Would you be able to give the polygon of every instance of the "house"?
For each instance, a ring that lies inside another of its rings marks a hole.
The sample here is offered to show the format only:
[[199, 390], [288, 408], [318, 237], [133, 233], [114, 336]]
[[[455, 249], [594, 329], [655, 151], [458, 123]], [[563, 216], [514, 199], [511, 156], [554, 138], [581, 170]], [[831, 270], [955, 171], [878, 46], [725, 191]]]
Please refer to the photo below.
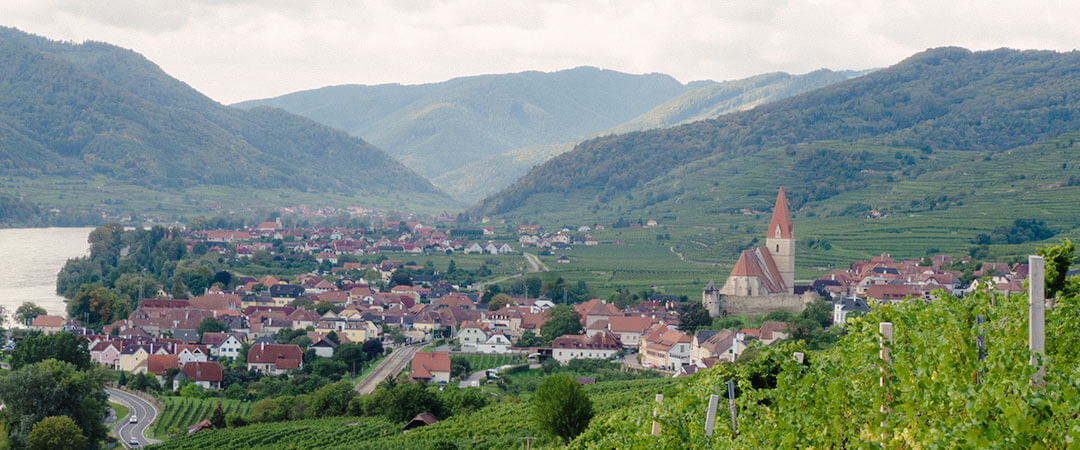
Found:
[[437, 418], [432, 414], [428, 412], [423, 412], [414, 417], [410, 422], [405, 425], [402, 429], [403, 432], [407, 431], [414, 428], [430, 425], [438, 422]]
[[247, 359], [248, 370], [252, 370], [273, 375], [283, 374], [290, 370], [301, 368], [303, 364], [303, 351], [298, 345], [269, 344], [261, 343], [251, 347], [248, 352]]
[[237, 334], [218, 332], [208, 332], [203, 334], [201, 342], [206, 347], [212, 356], [218, 357], [237, 358], [242, 346], [242, 341]]
[[451, 367], [449, 353], [445, 352], [417, 352], [412, 359], [411, 365], [410, 378], [415, 381], [425, 381], [443, 384], [448, 383], [450, 379], [450, 373]]
[[484, 249], [477, 243], [473, 243], [463, 250], [465, 254], [480, 254], [484, 253]]
[[557, 263], [563, 264], [567, 264], [571, 262], [570, 258], [566, 255], [562, 255], [557, 259]]
[[220, 389], [223, 378], [223, 370], [221, 365], [216, 362], [190, 362], [181, 366], [180, 371], [174, 379], [173, 389], [178, 389], [184, 380], [188, 380], [197, 385], [204, 388], [213, 390]]
[[329, 358], [333, 356], [334, 352], [338, 345], [337, 343], [325, 337], [323, 337], [307, 347], [314, 350], [317, 356], [325, 358]]
[[98, 364], [115, 369], [119, 363], [121, 342], [115, 341], [102, 341], [96, 343], [90, 350], [90, 354], [91, 360]]
[[477, 344], [486, 341], [487, 337], [485, 330], [487, 329], [486, 324], [482, 324], [478, 322], [470, 321], [466, 321], [461, 323], [456, 337], [458, 344], [465, 351], [475, 351]]
[[691, 364], [697, 365], [703, 364], [706, 359], [713, 358], [724, 361], [733, 362], [739, 355], [735, 352], [737, 348], [735, 341], [737, 333], [733, 330], [700, 330], [695, 335], [691, 344], [690, 354]]
[[592, 335], [565, 335], [555, 338], [552, 345], [552, 355], [555, 360], [564, 365], [573, 359], [609, 359], [622, 349], [619, 339], [609, 331]]
[[50, 335], [62, 331], [65, 321], [64, 317], [52, 315], [38, 315], [32, 321], [29, 327], [33, 330], [42, 332], [43, 334]]
[[160, 383], [164, 380], [167, 375], [168, 370], [173, 369], [178, 369], [180, 366], [176, 355], [169, 355], [149, 355], [136, 369], [133, 373], [149, 373], [155, 375]]
[[477, 351], [480, 353], [495, 354], [503, 354], [507, 353], [511, 345], [511, 342], [505, 334], [498, 332], [491, 332], [483, 342], [476, 344]]
[[679, 331], [673, 330], [662, 324], [657, 324], [650, 328], [642, 337], [639, 343], [639, 352], [641, 356], [641, 362], [642, 366], [675, 370], [684, 365], [690, 363], [690, 349], [692, 342], [690, 337]]
[[834, 324], [843, 325], [846, 321], [849, 315], [853, 313], [858, 314], [864, 314], [869, 311], [869, 307], [865, 300], [854, 298], [843, 298], [836, 300], [833, 304], [833, 315], [832, 319]]
[[618, 316], [612, 316], [607, 319], [608, 323], [608, 329], [618, 337], [625, 348], [636, 349], [639, 347], [639, 343], [641, 336], [658, 320], [648, 317]]
[[181, 365], [191, 362], [206, 362], [208, 359], [208, 352], [204, 346], [189, 344], [181, 344], [176, 354]]

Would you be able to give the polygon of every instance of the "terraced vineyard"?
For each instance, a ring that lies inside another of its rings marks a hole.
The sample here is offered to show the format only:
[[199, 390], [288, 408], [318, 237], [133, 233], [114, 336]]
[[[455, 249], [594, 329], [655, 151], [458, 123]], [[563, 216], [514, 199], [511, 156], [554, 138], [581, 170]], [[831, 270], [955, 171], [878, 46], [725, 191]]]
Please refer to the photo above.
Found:
[[521, 355], [498, 355], [476, 354], [451, 354], [455, 358], [459, 357], [468, 360], [471, 371], [477, 371], [495, 368], [505, 365], [520, 364], [526, 363], [526, 358]]
[[237, 400], [211, 398], [201, 399], [177, 397], [163, 397], [162, 402], [164, 409], [159, 418], [150, 429], [150, 433], [159, 438], [163, 438], [175, 432], [180, 432], [189, 426], [210, 418], [219, 401], [225, 414], [239, 414], [245, 417], [249, 414], [251, 403]]

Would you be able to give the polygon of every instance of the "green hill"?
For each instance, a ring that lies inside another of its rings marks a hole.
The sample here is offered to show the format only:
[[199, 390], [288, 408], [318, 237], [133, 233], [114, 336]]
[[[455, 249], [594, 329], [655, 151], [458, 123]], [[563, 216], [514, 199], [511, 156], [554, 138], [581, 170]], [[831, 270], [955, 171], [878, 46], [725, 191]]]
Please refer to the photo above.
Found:
[[425, 176], [434, 177], [483, 157], [526, 146], [554, 144], [591, 134], [626, 121], [683, 92], [687, 87], [669, 76], [658, 74], [634, 75], [588, 67], [547, 73], [533, 71], [520, 73], [461, 77], [438, 83], [415, 85], [345, 85], [298, 92], [275, 98], [243, 102], [236, 105], [245, 108], [264, 105], [276, 106], [368, 139]]
[[[247, 200], [257, 198], [259, 189], [275, 189], [286, 186], [293, 191], [333, 193], [357, 203], [373, 200], [396, 206], [377, 198], [407, 196], [417, 205], [446, 203], [448, 198], [425, 180], [367, 142], [301, 117], [277, 109], [261, 108], [248, 111], [222, 106], [162, 71], [159, 67], [135, 52], [99, 42], [73, 43], [52, 41], [8, 28], [0, 28], [0, 174], [7, 178], [1, 189], [42, 206], [60, 206], [47, 186], [58, 180], [85, 182], [99, 180], [111, 187], [130, 186], [142, 193], [137, 198], [167, 198], [189, 188], [217, 186], [250, 193], [228, 196], [234, 206], [244, 206]], [[86, 197], [75, 203], [92, 204]]]
[[[864, 72], [819, 70], [808, 74], [792, 75], [785, 73], [766, 74], [739, 80], [723, 82], [702, 81], [691, 83], [683, 93], [624, 123], [593, 133], [590, 137], [665, 127], [715, 117], [725, 113], [746, 110], [762, 104], [792, 96], [857, 76]], [[586, 136], [567, 136], [572, 138], [558, 144], [532, 146], [510, 150], [477, 160], [433, 178], [435, 184], [457, 198], [474, 203], [508, 186], [526, 174], [528, 170], [558, 155], [569, 151]]]

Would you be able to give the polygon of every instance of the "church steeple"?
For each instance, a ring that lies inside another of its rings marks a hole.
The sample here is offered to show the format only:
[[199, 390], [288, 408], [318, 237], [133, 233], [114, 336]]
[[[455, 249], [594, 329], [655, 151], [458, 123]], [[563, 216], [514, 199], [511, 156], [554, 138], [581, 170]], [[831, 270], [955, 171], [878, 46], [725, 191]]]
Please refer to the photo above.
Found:
[[793, 226], [790, 215], [785, 193], [782, 185], [779, 190], [768, 231], [767, 238], [776, 239], [793, 239]]

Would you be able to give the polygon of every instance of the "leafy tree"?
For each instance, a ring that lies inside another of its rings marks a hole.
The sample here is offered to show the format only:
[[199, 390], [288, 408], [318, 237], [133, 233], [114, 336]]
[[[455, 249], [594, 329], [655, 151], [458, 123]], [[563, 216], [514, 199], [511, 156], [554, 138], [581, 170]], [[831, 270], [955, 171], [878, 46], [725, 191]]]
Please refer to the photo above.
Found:
[[691, 335], [698, 329], [712, 323], [712, 319], [709, 313], [700, 302], [684, 302], [679, 305], [679, 311], [680, 329], [684, 332]]
[[23, 367], [49, 359], [52, 359], [72, 364], [79, 370], [91, 369], [91, 361], [86, 339], [68, 332], [61, 332], [50, 335], [31, 333], [17, 343], [12, 353], [11, 364], [13, 370], [17, 370]]
[[305, 370], [309, 370], [312, 375], [336, 380], [340, 379], [341, 375], [347, 372], [348, 366], [343, 362], [325, 358], [317, 358], [310, 364], [305, 364]]
[[69, 417], [61, 415], [47, 417], [34, 424], [27, 440], [27, 449], [34, 450], [77, 449], [86, 448], [88, 439], [83, 433], [82, 429]]
[[409, 274], [406, 270], [402, 269], [396, 269], [393, 273], [391, 277], [390, 284], [391, 287], [401, 285], [412, 286], [412, 280]]
[[229, 332], [230, 330], [228, 326], [223, 322], [212, 317], [208, 317], [203, 319], [198, 327], [198, 332], [201, 339], [204, 334], [208, 332]]
[[329, 302], [322, 301], [316, 304], [315, 310], [320, 316], [324, 314], [328, 311], [332, 310], [336, 308], [334, 304]]
[[513, 298], [506, 294], [501, 293], [494, 296], [488, 303], [488, 309], [491, 311], [495, 311], [505, 306], [512, 305], [513, 303]]
[[634, 305], [639, 301], [638, 297], [630, 292], [626, 289], [623, 289], [612, 294], [610, 298], [611, 303], [617, 308], [621, 310]]
[[25, 302], [15, 310], [15, 317], [21, 324], [28, 324], [35, 318], [40, 315], [46, 315], [48, 311], [32, 302]]
[[1038, 254], [1044, 257], [1045, 263], [1045, 294], [1047, 298], [1052, 298], [1060, 292], [1067, 296], [1079, 294], [1075, 289], [1066, 289], [1067, 283], [1066, 279], [1073, 257], [1075, 246], [1069, 239], [1064, 239], [1059, 245], [1036, 249]]
[[583, 330], [580, 315], [570, 305], [557, 305], [548, 309], [546, 313], [548, 320], [541, 327], [541, 333], [545, 341], [550, 341], [560, 336], [570, 334], [581, 334]]
[[256, 422], [276, 422], [284, 420], [286, 416], [286, 411], [276, 398], [267, 398], [255, 402], [251, 407], [250, 411], [251, 419]]
[[526, 330], [518, 340], [515, 345], [519, 347], [536, 347], [544, 345], [543, 339], [535, 334], [532, 330]]
[[370, 359], [368, 353], [364, 351], [364, 347], [367, 343], [362, 344], [352, 343], [340, 344], [335, 350], [333, 356], [333, 360], [338, 361], [345, 365], [349, 369], [351, 374], [357, 365], [362, 365], [366, 360]]
[[211, 425], [216, 429], [222, 429], [226, 427], [225, 415], [221, 403], [219, 399], [216, 407], [213, 411], [210, 420]]
[[69, 301], [67, 308], [69, 316], [83, 320], [84, 325], [91, 328], [100, 328], [104, 325], [127, 317], [131, 311], [131, 304], [100, 284], [85, 284], [80, 287], [73, 299]]
[[364, 342], [363, 347], [364, 352], [368, 354], [369, 359], [373, 359], [378, 356], [383, 354], [384, 350], [381, 340], [377, 339], [370, 339]]
[[312, 395], [311, 412], [309, 417], [322, 417], [346, 415], [349, 403], [357, 394], [352, 383], [348, 381], [339, 381], [339, 382], [327, 385], [321, 388]]
[[12, 372], [0, 380], [0, 400], [4, 404], [8, 423], [12, 424], [11, 439], [14, 448], [23, 447], [34, 424], [49, 416], [68, 416], [80, 428], [91, 443], [98, 443], [105, 439], [107, 431], [103, 424], [107, 396], [104, 391], [104, 375], [97, 370], [78, 370], [69, 363], [53, 360], [48, 360], [24, 366]]
[[531, 402], [534, 419], [540, 429], [556, 436], [567, 442], [582, 432], [588, 425], [593, 415], [592, 403], [580, 385], [570, 375], [560, 374], [547, 376], [537, 388]]
[[471, 413], [485, 407], [489, 402], [488, 396], [478, 389], [462, 389], [452, 384], [445, 387], [440, 395], [443, 403], [443, 411], [449, 415], [455, 415]]
[[170, 290], [170, 296], [175, 299], [184, 299], [188, 298], [188, 292], [187, 288], [180, 277], [175, 277], [172, 286]]
[[457, 356], [453, 356], [451, 359], [451, 377], [466, 377], [471, 371], [471, 365], [468, 358]]

